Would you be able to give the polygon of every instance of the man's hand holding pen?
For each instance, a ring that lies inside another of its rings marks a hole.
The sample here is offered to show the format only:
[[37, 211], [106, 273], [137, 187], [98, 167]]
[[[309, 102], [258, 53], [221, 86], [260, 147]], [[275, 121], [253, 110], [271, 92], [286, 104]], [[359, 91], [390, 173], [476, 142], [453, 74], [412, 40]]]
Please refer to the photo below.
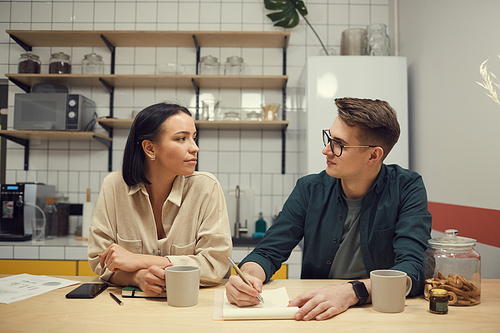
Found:
[[241, 269], [237, 266], [231, 258], [228, 258], [238, 275], [234, 275], [230, 276], [229, 280], [225, 285], [228, 301], [239, 306], [249, 306], [256, 305], [264, 301], [260, 295], [262, 291], [262, 286], [265, 279], [265, 273], [258, 263], [248, 262], [243, 265]]
[[229, 277], [229, 281], [225, 285], [226, 290], [226, 294], [229, 302], [235, 304], [239, 306], [250, 306], [259, 304], [260, 300], [257, 298], [262, 291], [262, 281], [259, 279], [248, 274], [245, 274], [246, 278], [249, 280], [253, 287], [252, 287], [245, 283], [245, 281], [237, 275], [233, 275]]

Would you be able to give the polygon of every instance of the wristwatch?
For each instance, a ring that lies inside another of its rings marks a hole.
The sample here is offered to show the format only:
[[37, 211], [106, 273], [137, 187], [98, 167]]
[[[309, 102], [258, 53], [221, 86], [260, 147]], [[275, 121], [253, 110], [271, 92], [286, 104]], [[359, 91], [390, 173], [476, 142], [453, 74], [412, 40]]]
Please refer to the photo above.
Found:
[[357, 297], [358, 297], [359, 301], [356, 305], [361, 305], [365, 304], [369, 296], [369, 294], [364, 283], [359, 281], [349, 281], [353, 286], [353, 288]]

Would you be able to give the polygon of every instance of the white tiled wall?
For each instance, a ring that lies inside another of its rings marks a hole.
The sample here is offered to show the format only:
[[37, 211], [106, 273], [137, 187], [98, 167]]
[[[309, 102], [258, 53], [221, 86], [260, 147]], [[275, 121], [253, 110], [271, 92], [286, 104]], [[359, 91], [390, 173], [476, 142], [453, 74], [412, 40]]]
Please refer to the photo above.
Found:
[[[0, 73], [17, 73], [17, 59], [24, 50], [10, 39], [4, 30], [180, 30], [269, 31], [277, 29], [266, 16], [263, 0], [109, 0], [52, 0], [0, 1]], [[247, 187], [253, 188], [255, 212], [253, 217], [241, 217], [250, 221], [257, 219], [258, 212], [262, 211], [269, 226], [272, 215], [280, 209], [300, 175], [297, 170], [297, 112], [303, 111], [298, 104], [295, 91], [307, 56], [320, 54], [320, 44], [311, 29], [301, 20], [300, 24], [292, 29], [287, 61], [287, 118], [290, 122], [287, 132], [286, 153], [286, 174], [281, 174], [281, 132], [277, 131], [200, 130], [199, 170], [211, 172], [217, 176], [224, 188]], [[31, 141], [29, 171], [23, 171], [24, 152], [21, 146], [8, 141], [7, 164], [7, 182], [37, 181], [55, 185], [59, 195], [68, 196], [71, 202], [84, 202], [87, 187], [92, 189], [92, 200], [96, 201], [102, 180], [107, 174], [107, 149], [98, 142]], [[341, 32], [347, 28], [363, 27], [371, 23], [389, 23], [389, 0], [312, 0], [305, 2], [309, 12], [307, 17], [327, 47], [332, 48], [339, 54]], [[131, 48], [117, 48], [116, 74], [153, 74], [157, 63], [172, 62], [184, 65], [188, 73], [195, 73], [195, 48]], [[195, 95], [191, 89], [116, 88], [114, 117], [129, 118], [132, 110], [138, 110], [160, 101], [173, 101], [189, 107], [194, 113]], [[251, 74], [282, 75], [282, 52], [278, 49], [236, 48], [201, 48], [202, 56], [210, 54], [219, 58], [222, 64], [227, 56], [238, 55], [243, 57]], [[262, 103], [282, 103], [281, 90], [203, 89], [200, 99], [216, 98], [221, 100], [224, 110], [259, 110]], [[102, 55], [109, 73], [110, 53], [106, 48], [76, 47], [36, 47], [33, 51], [41, 57], [42, 73], [47, 73], [50, 53], [63, 51], [71, 56], [74, 74], [81, 71], [81, 61], [86, 53], [95, 52]], [[99, 116], [109, 115], [109, 95], [103, 86], [83, 87], [72, 86], [71, 93], [81, 93], [97, 102]], [[123, 150], [128, 130], [115, 130], [113, 145], [113, 170], [120, 170]], [[9, 97], [9, 128], [12, 128], [13, 94], [23, 92], [11, 83]]]

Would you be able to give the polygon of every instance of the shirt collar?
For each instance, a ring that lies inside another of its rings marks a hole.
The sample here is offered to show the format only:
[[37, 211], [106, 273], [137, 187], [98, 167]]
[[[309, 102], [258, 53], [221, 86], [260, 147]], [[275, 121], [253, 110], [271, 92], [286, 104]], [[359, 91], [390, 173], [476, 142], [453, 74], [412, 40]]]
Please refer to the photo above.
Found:
[[[167, 200], [180, 207], [182, 200], [182, 194], [184, 186], [185, 180], [185, 176], [178, 175], [174, 180], [171, 191], [167, 199]], [[143, 195], [149, 196], [145, 186], [142, 182], [129, 187], [128, 195], [132, 196], [139, 191], [141, 191]]]
[[[370, 192], [375, 191], [376, 193], [380, 193], [383, 189], [384, 188], [384, 184], [386, 181], [386, 172], [387, 174], [386, 168], [387, 168], [385, 164], [382, 164], [381, 170], [380, 170], [374, 183], [368, 192], [365, 196], [366, 197], [368, 196]], [[336, 194], [338, 202], [342, 202], [343, 200], [343, 193], [340, 179], [338, 179], [338, 186], [336, 186]]]

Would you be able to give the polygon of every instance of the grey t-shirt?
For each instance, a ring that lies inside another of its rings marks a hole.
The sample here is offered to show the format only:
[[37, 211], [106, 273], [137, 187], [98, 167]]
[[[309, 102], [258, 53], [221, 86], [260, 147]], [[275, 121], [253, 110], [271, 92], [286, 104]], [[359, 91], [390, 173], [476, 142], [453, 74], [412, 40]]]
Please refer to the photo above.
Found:
[[360, 228], [359, 224], [362, 205], [364, 197], [352, 200], [344, 197], [348, 206], [348, 211], [346, 219], [344, 223], [343, 233], [340, 241], [340, 245], [331, 267], [329, 278], [344, 279], [360, 279], [369, 277], [366, 271], [362, 256], [360, 245]]

